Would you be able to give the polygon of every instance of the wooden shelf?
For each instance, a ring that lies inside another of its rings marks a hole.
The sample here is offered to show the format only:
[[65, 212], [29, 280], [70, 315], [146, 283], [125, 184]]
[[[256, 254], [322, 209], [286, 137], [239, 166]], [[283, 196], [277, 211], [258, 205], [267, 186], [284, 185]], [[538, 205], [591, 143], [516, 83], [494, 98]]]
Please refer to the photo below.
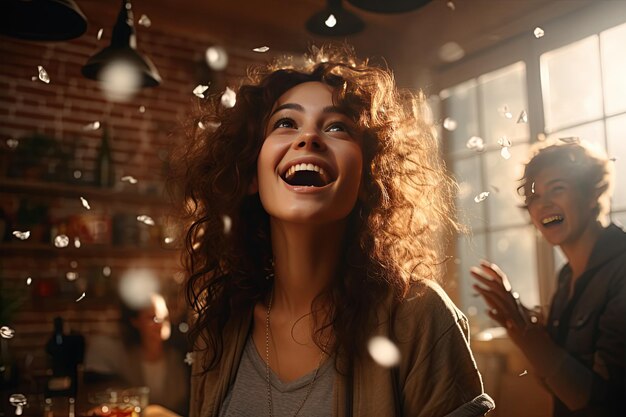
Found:
[[89, 199], [123, 202], [141, 205], [148, 205], [162, 207], [168, 207], [168, 197], [151, 194], [141, 194], [137, 192], [127, 191], [120, 191], [87, 186], [49, 182], [4, 178], [0, 178], [0, 191], [32, 195], [40, 195], [54, 197], [58, 198], [62, 197], [73, 198], [83, 197]]
[[58, 248], [51, 244], [24, 242], [18, 242], [14, 243], [0, 243], [0, 251], [4, 256], [11, 255], [17, 255], [61, 257], [62, 256], [82, 258], [89, 257], [138, 258], [144, 257], [159, 258], [166, 256], [176, 256], [178, 251], [176, 248], [148, 247], [130, 246], [92, 245], [84, 245], [79, 248], [72, 247]]

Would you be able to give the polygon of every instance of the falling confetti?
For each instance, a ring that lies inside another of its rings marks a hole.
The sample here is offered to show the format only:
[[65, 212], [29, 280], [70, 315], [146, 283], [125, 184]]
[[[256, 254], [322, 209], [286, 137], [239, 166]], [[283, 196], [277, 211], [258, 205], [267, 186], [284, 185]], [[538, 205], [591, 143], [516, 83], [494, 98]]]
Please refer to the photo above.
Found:
[[70, 266], [75, 269], [76, 268], [78, 267], [78, 262], [74, 260], [75, 261], [71, 261], [70, 264]]
[[232, 224], [232, 221], [230, 217], [226, 215], [225, 215], [223, 216], [222, 217], [224, 234], [228, 235], [230, 233]]
[[544, 36], [545, 32], [544, 31], [541, 27], [536, 27], [533, 32], [534, 36], [538, 39]]
[[2, 338], [9, 339], [13, 338], [15, 334], [15, 330], [7, 326], [3, 326], [1, 327], [0, 328], [0, 335]]
[[453, 1], [447, 1], [446, 6], [447, 4], [447, 6], [450, 10], [455, 11], [456, 6], [455, 5]]
[[236, 102], [236, 94], [233, 90], [228, 87], [227, 87], [225, 91], [221, 97], [221, 104], [225, 107], [227, 108], [231, 108], [235, 106]]
[[482, 152], [484, 149], [484, 140], [481, 138], [477, 136], [473, 136], [466, 142], [466, 147], [471, 150], [474, 150], [478, 152]]
[[31, 285], [32, 281], [32, 278], [30, 277], [28, 277], [26, 281], [26, 285], [28, 286]]
[[139, 112], [141, 113], [145, 113], [146, 109], [146, 107], [142, 105], [139, 108]]
[[97, 40], [101, 40], [104, 30], [103, 28], [100, 28], [97, 34]]
[[146, 15], [144, 14], [143, 13], [138, 21], [138, 24], [148, 28], [151, 26], [151, 21], [149, 17]]
[[87, 293], [83, 292], [80, 297], [76, 299], [76, 302], [78, 302], [82, 300], [84, 297], [85, 299], [86, 294]]
[[197, 125], [199, 129], [204, 130], [206, 128], [203, 122], [202, 121], [198, 121]]
[[502, 147], [511, 147], [512, 145], [512, 141], [505, 136], [501, 136], [503, 137], [499, 138], [497, 143]]
[[268, 52], [270, 48], [267, 46], [261, 46], [263, 47], [258, 47], [253, 49], [254, 52], [263, 53]]
[[80, 248], [81, 246], [81, 242], [79, 237], [75, 237], [74, 240], [74, 247], [76, 248]]
[[326, 26], [330, 28], [334, 27], [337, 23], [337, 21], [334, 15], [332, 14], [330, 14], [326, 20], [324, 22]]
[[449, 117], [446, 117], [443, 122], [443, 126], [446, 130], [451, 131], [452, 131], [456, 130], [457, 126], [457, 121]]
[[479, 203], [485, 200], [486, 200], [490, 193], [491, 192], [485, 191], [483, 192], [482, 192], [473, 198], [476, 203]]
[[500, 111], [503, 116], [508, 119], [512, 119], [513, 118], [513, 114], [509, 110], [507, 105], [504, 105], [502, 109]]
[[84, 126], [83, 125], [83, 130], [87, 131], [91, 130], [92, 131], [98, 130], [101, 126], [100, 122], [99, 121], [95, 121], [93, 122], [88, 124]]
[[399, 363], [400, 357], [400, 353], [396, 345], [384, 336], [375, 336], [368, 341], [368, 350], [373, 359], [380, 365], [386, 367], [391, 367]]
[[180, 322], [178, 328], [181, 333], [187, 333], [189, 329], [189, 325], [185, 322]]
[[27, 400], [25, 396], [22, 394], [12, 394], [9, 398], [9, 400], [10, 404], [16, 407], [15, 414], [16, 416], [22, 415], [23, 409], [23, 407], [27, 404]]
[[150, 226], [154, 226], [155, 224], [154, 220], [149, 216], [147, 215], [141, 215], [137, 216], [137, 218], [138, 221]]
[[110, 276], [112, 271], [110, 267], [108, 266], [104, 266], [102, 272], [103, 276], [108, 277]]
[[520, 376], [524, 376], [528, 374], [527, 370], [524, 370], [523, 372], [518, 375], [518, 376], [522, 377]]
[[60, 248], [64, 248], [68, 246], [70, 241], [69, 237], [68, 236], [64, 234], [59, 234], [61, 235], [57, 235], [54, 239], [54, 243], [55, 247]]
[[78, 273], [77, 273], [73, 271], [70, 271], [66, 273], [66, 279], [69, 281], [75, 281], [78, 277]]
[[194, 356], [193, 352], [187, 352], [184, 361], [185, 363], [190, 366], [193, 364], [194, 360]]
[[135, 184], [139, 181], [132, 176], [123, 176], [121, 179], [121, 181], [130, 183], [131, 184]]
[[81, 202], [83, 207], [88, 210], [92, 209], [91, 208], [88, 201], [85, 198], [81, 197], [80, 198]]
[[204, 93], [209, 87], [208, 85], [202, 85], [200, 84], [195, 87], [193, 91], [193, 94], [200, 98], [205, 98]]
[[164, 239], [164, 243], [167, 244], [169, 244], [173, 242], [174, 240], [174, 238], [170, 237], [165, 237]]
[[30, 236], [30, 231], [14, 231], [13, 230], [12, 235], [21, 240], [25, 240], [29, 238]]
[[616, 157], [612, 157], [608, 159], [611, 161], [614, 162], [618, 161], [617, 160], [617, 158]]
[[534, 180], [531, 184], [531, 194], [535, 194], [535, 183]]
[[509, 148], [510, 147], [502, 147], [501, 151], [500, 152], [502, 158], [506, 160], [508, 160], [511, 158], [511, 154]]
[[13, 138], [10, 138], [6, 140], [6, 142], [7, 146], [11, 149], [15, 149], [19, 145], [19, 141]]
[[38, 68], [38, 79], [47, 84], [51, 83], [50, 82], [50, 78], [48, 74], [45, 69], [41, 66], [40, 65], [36, 68]]
[[519, 116], [518, 115], [517, 123], [520, 124], [527, 123], [528, 121], [528, 116], [525, 110], [522, 110]]
[[493, 192], [499, 193], [499, 191], [500, 191], [498, 187], [494, 185], [490, 185], [490, 187], [495, 191]]
[[571, 144], [572, 143], [580, 143], [580, 138], [578, 137], [562, 137], [564, 138], [559, 138], [559, 140], [565, 143]]

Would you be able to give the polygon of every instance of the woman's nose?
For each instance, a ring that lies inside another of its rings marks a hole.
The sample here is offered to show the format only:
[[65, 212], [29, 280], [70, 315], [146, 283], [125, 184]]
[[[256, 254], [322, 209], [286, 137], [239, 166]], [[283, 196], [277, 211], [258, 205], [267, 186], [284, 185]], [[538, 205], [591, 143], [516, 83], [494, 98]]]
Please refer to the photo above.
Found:
[[323, 151], [326, 149], [326, 145], [317, 132], [317, 131], [311, 129], [303, 132], [294, 140], [293, 148], [296, 149], [316, 151]]

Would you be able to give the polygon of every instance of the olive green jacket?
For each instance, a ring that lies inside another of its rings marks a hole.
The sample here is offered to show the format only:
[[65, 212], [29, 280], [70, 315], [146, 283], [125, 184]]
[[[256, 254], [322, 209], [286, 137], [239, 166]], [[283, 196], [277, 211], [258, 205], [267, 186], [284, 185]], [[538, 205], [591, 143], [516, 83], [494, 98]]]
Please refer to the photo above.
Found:
[[[393, 339], [400, 350], [401, 360], [395, 371], [379, 366], [370, 357], [354, 364], [351, 401], [348, 395], [350, 385], [346, 376], [336, 372], [333, 405], [334, 416], [364, 416], [389, 417], [398, 415], [422, 417], [469, 417], [482, 416], [494, 407], [493, 400], [483, 392], [482, 381], [469, 347], [469, 334], [467, 320], [438, 285], [431, 282], [421, 282], [414, 285], [408, 297], [398, 305], [394, 316], [390, 312], [393, 303], [389, 302], [379, 308], [379, 325], [375, 333]], [[202, 373], [202, 361], [197, 352], [192, 371], [191, 417], [218, 417], [219, 408], [235, 378], [240, 360], [252, 323], [252, 310], [231, 320], [224, 334], [224, 353], [218, 366], [206, 373]], [[398, 399], [403, 413], [396, 413]], [[394, 391], [394, 378], [396, 378], [397, 391]]]

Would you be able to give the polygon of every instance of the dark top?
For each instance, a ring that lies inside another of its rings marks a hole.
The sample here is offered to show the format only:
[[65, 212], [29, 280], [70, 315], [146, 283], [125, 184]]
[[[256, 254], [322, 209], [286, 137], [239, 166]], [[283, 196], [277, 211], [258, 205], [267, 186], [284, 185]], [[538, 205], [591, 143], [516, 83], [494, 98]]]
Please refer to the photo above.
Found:
[[[570, 411], [566, 405], [567, 399], [554, 397], [553, 417], [626, 416], [625, 384], [626, 294], [626, 233], [612, 223], [602, 233], [593, 249], [586, 269], [576, 282], [572, 298], [568, 300], [568, 291], [572, 277], [572, 271], [568, 263], [561, 269], [558, 279], [558, 288], [553, 298], [547, 327], [551, 337], [559, 346], [563, 347], [576, 362], [569, 362], [569, 370], [564, 370], [553, 378], [563, 386], [568, 384], [565, 380], [566, 375], [570, 380], [569, 385], [587, 386], [587, 393], [591, 391], [584, 407]], [[577, 363], [584, 366], [581, 372], [570, 368], [580, 368]], [[577, 395], [576, 390], [572, 389], [571, 396]]]

